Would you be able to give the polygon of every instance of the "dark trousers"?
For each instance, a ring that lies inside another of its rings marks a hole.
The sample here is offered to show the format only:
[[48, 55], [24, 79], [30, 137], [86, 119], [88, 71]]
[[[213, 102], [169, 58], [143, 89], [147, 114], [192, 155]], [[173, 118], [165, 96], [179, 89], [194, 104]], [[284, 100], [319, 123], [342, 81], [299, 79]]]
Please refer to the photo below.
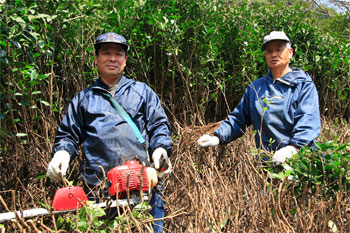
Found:
[[[160, 192], [157, 190], [156, 190], [152, 192], [152, 197], [150, 201], [150, 206], [152, 206], [150, 213], [153, 217], [155, 219], [164, 218], [164, 203], [161, 192]], [[153, 221], [153, 229], [155, 233], [159, 233], [163, 232], [163, 230], [164, 220]]]

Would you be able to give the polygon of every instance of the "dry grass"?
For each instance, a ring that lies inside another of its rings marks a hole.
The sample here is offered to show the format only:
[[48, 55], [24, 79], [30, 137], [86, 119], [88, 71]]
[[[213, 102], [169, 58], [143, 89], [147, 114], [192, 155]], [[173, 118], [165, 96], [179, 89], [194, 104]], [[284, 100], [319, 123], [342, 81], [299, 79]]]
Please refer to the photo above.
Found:
[[[293, 192], [292, 183], [287, 180], [274, 182], [268, 191], [266, 191], [267, 175], [263, 170], [261, 160], [251, 154], [250, 148], [254, 148], [253, 138], [249, 132], [242, 138], [225, 146], [221, 146], [214, 148], [200, 148], [195, 141], [204, 133], [213, 132], [218, 125], [214, 124], [203, 127], [187, 127], [178, 131], [180, 136], [175, 147], [174, 158], [174, 171], [167, 181], [166, 190], [166, 204], [168, 214], [181, 209], [184, 214], [166, 221], [167, 232], [332, 232], [328, 225], [330, 220], [336, 224], [338, 232], [350, 232], [350, 200], [349, 193], [338, 192], [335, 199], [329, 200], [317, 193], [313, 195], [298, 200]], [[324, 129], [328, 138], [334, 138], [336, 133], [339, 139], [346, 141], [350, 131], [347, 123], [336, 126], [325, 119]]]
[[[302, 232], [350, 232], [350, 194], [343, 191], [336, 194], [334, 198], [323, 197], [321, 191], [310, 195], [309, 190], [305, 189], [305, 195], [298, 199], [293, 191], [293, 184], [288, 180], [266, 183], [268, 176], [262, 169], [262, 163], [250, 149], [255, 147], [252, 133], [248, 130], [244, 137], [233, 142], [228, 145], [211, 148], [200, 148], [195, 141], [203, 134], [213, 132], [219, 124], [211, 124], [203, 127], [193, 126], [184, 128], [178, 127], [175, 132], [177, 137], [174, 141], [174, 152], [171, 158], [174, 169], [172, 174], [166, 178], [164, 195], [166, 209], [165, 232]], [[2, 167], [1, 173], [2, 185], [0, 193], [9, 210], [17, 210], [41, 207], [39, 202], [50, 203], [55, 190], [59, 185], [45, 185], [45, 179], [38, 180], [33, 178], [34, 174], [45, 170], [49, 158], [41, 157], [44, 153], [38, 152], [32, 161], [24, 161], [19, 158], [15, 159], [20, 166], [36, 170], [16, 170], [17, 177], [13, 177], [13, 171]], [[56, 218], [50, 217], [38, 217], [29, 221], [21, 220], [5, 223], [7, 232], [17, 231], [28, 232], [50, 232], [55, 226]], [[320, 142], [337, 137], [340, 142], [349, 142], [349, 124], [345, 122], [339, 122], [335, 125], [331, 120], [323, 119], [323, 132], [320, 138]], [[77, 173], [78, 164], [76, 161], [70, 169], [70, 180], [79, 180]], [[129, 231], [138, 232], [149, 232], [149, 222], [138, 222], [141, 230], [134, 229]], [[28, 152], [16, 149], [17, 156], [24, 156]], [[5, 204], [0, 204], [0, 212], [6, 212]], [[330, 220], [334, 223], [337, 229], [329, 227]], [[13, 163], [7, 162], [11, 169], [15, 169]], [[34, 148], [34, 143], [27, 146]]]

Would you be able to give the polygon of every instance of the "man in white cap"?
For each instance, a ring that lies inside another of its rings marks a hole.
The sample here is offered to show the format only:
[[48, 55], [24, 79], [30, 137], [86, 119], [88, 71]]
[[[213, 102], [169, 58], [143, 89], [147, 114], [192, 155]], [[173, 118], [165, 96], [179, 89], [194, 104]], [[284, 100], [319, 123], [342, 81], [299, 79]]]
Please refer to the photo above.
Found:
[[306, 145], [311, 146], [320, 134], [321, 123], [320, 118], [318, 94], [314, 83], [309, 75], [301, 69], [289, 67], [290, 60], [293, 55], [293, 51], [290, 40], [284, 32], [280, 31], [273, 31], [264, 37], [262, 47], [267, 64], [270, 69], [266, 76], [252, 82], [246, 90], [240, 102], [237, 106], [221, 124], [219, 128], [211, 135], [205, 134], [198, 139], [198, 144], [203, 147], [212, 146], [216, 146], [220, 144], [226, 144], [242, 136], [248, 126], [253, 125], [253, 129], [256, 131], [255, 138], [257, 148], [265, 149], [274, 153], [272, 160], [277, 164], [284, 163], [286, 159], [290, 158], [297, 153], [298, 149]]

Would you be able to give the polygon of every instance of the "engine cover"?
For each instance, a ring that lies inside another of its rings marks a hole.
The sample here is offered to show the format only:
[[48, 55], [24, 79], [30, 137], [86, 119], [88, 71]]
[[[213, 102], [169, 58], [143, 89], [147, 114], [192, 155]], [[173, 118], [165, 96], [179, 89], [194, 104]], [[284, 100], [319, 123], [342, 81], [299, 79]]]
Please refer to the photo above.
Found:
[[[118, 166], [108, 171], [107, 175], [107, 179], [109, 184], [109, 188], [108, 190], [111, 196], [115, 196], [117, 194], [119, 198], [125, 198], [127, 190], [131, 191], [130, 192], [142, 190], [143, 191], [147, 191], [149, 188], [149, 182], [147, 178], [146, 167], [142, 165], [136, 160], [132, 160], [127, 162], [120, 166]], [[141, 179], [142, 181], [142, 188], [141, 185]]]

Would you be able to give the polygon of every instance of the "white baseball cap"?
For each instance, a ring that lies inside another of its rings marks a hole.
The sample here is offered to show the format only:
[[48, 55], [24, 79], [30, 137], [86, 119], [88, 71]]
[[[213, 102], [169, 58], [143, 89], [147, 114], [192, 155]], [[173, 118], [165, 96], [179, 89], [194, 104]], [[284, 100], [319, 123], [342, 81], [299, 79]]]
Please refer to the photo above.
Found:
[[291, 43], [290, 39], [287, 36], [283, 31], [272, 31], [272, 32], [264, 37], [263, 42], [262, 49], [264, 50], [267, 43], [274, 40], [280, 40], [285, 41]]

